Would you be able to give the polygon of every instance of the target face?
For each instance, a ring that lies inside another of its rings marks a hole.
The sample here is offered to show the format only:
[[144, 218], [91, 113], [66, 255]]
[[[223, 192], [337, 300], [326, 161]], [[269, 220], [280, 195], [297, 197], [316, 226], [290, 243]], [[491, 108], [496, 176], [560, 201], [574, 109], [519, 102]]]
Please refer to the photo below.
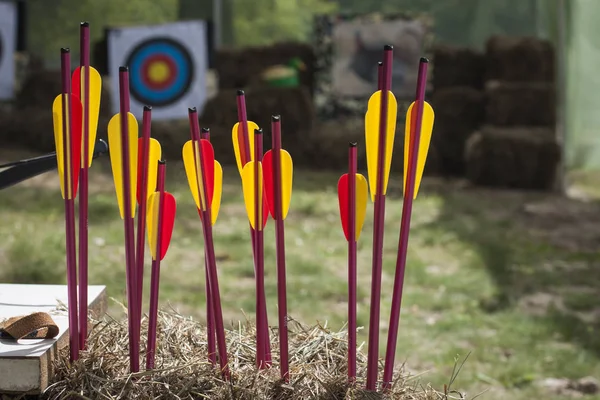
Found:
[[206, 25], [205, 21], [182, 21], [165, 24], [140, 26], [112, 29], [107, 32], [109, 71], [112, 86], [111, 101], [114, 113], [118, 113], [120, 103], [119, 66], [128, 66], [129, 74], [130, 108], [136, 118], [143, 119], [143, 106], [152, 106], [152, 120], [167, 120], [188, 118], [188, 107], [196, 107], [200, 114], [207, 97], [206, 83], [207, 67], [207, 46]]
[[163, 106], [175, 103], [185, 95], [194, 79], [194, 66], [192, 58], [187, 49], [175, 40], [168, 38], [154, 38], [142, 42], [133, 49], [129, 55], [126, 62], [130, 69], [130, 88], [132, 96], [141, 103], [154, 106]]
[[14, 92], [15, 71], [13, 54], [16, 46], [16, 7], [15, 3], [9, 2], [4, 2], [0, 1], [0, 100], [10, 99], [13, 98]]

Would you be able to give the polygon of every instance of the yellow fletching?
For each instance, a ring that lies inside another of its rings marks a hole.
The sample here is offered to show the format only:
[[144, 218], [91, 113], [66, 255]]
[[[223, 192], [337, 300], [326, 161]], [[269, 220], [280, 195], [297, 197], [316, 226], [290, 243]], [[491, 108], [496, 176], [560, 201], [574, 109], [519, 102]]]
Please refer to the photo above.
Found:
[[147, 180], [147, 198], [155, 192], [157, 184], [158, 167], [158, 163], [162, 155], [162, 151], [160, 143], [154, 138], [150, 138], [149, 143], [149, 158]]
[[[434, 119], [434, 113], [433, 109], [429, 103], [424, 102], [423, 114], [419, 144], [417, 164], [417, 170], [415, 176], [415, 186], [413, 199], [416, 199], [422, 178], [432, 134]], [[414, 108], [415, 102], [413, 102], [408, 109], [406, 116], [405, 133], [404, 156], [404, 166], [403, 193], [405, 193], [408, 168], [409, 152], [412, 146], [410, 138], [412, 115]]]
[[[95, 145], [101, 100], [102, 84], [102, 80], [98, 71], [94, 67], [89, 67], [89, 76], [90, 80], [89, 89], [89, 144], [88, 152], [89, 162], [88, 168], [92, 163], [94, 149]], [[81, 84], [81, 92], [79, 96], [83, 104], [85, 98], [84, 91], [85, 85]], [[81, 82], [84, 82], [85, 78], [84, 75], [85, 69], [81, 67]], [[81, 161], [83, 166], [84, 159], [83, 155], [85, 151], [82, 146], [82, 152]], [[84, 144], [82, 138], [82, 145]]]
[[184, 167], [186, 174], [188, 182], [189, 187], [193, 197], [195, 203], [198, 209], [201, 209], [201, 204], [199, 196], [199, 184], [202, 184], [199, 179], [196, 166], [197, 167], [194, 154], [194, 144], [191, 139], [184, 144], [182, 152], [183, 159], [184, 163]]
[[[63, 151], [64, 147], [63, 142], [63, 94], [56, 97], [53, 103], [52, 111], [53, 115], [53, 125], [57, 162], [60, 184], [61, 194], [64, 199], [74, 199], [77, 193], [73, 193], [74, 189], [74, 183], [73, 168], [71, 168], [70, 164], [73, 157], [70, 151], [72, 144], [66, 145], [68, 153], [66, 159], [67, 165], [65, 166], [65, 161]], [[69, 180], [66, 192], [64, 186], [64, 177], [65, 171], [69, 171], [67, 178]], [[67, 140], [72, 140], [72, 134], [71, 127], [67, 125]], [[67, 108], [65, 115], [67, 121], [72, 121]], [[71, 99], [73, 109], [76, 105], [73, 99]], [[71, 97], [73, 95], [69, 94], [67, 96]]]
[[214, 163], [214, 189], [212, 202], [211, 207], [211, 222], [213, 226], [217, 220], [221, 202], [222, 192], [223, 172], [221, 164], [215, 160]]
[[149, 195], [148, 200], [147, 222], [148, 238], [149, 245], [151, 254], [153, 260], [157, 259], [156, 249], [157, 251], [158, 230], [159, 208], [160, 197], [160, 193], [155, 191]]
[[[236, 161], [240, 175], [242, 174], [242, 170], [244, 166], [242, 164], [241, 156], [238, 137], [238, 132], [239, 122], [233, 126], [232, 131], [232, 139]], [[248, 137], [250, 153], [248, 160], [254, 160], [254, 131], [259, 128], [257, 124], [251, 121], [247, 121], [248, 131]]]
[[366, 178], [361, 174], [356, 174], [356, 241], [358, 241], [361, 233], [362, 228], [364, 224], [366, 214], [368, 197], [368, 184]]
[[[125, 218], [124, 209], [123, 173], [122, 162], [121, 123], [121, 118], [120, 114], [116, 114], [110, 120], [108, 126], [108, 141], [110, 152], [109, 152], [113, 176], [121, 218]], [[128, 128], [129, 165], [130, 177], [129, 175], [131, 217], [134, 217], [137, 203], [136, 194], [137, 187], [138, 137], [138, 124], [133, 114], [127, 112]]]
[[[241, 174], [244, 199], [247, 213], [250, 223], [253, 229], [258, 229], [255, 225], [256, 220], [255, 209], [255, 187], [254, 183], [255, 177], [255, 161], [249, 161], [244, 167]], [[258, 187], [259, 195], [259, 199], [262, 205], [263, 186], [262, 163], [259, 162], [258, 169], [258, 179], [259, 183]], [[259, 215], [259, 229], [262, 229], [262, 215]], [[259, 213], [262, 213], [264, 207], [259, 207]]]
[[62, 94], [56, 97], [53, 103], [52, 109], [53, 115], [53, 123], [55, 143], [57, 163], [62, 198], [65, 199], [64, 182], [64, 170], [65, 172], [63, 153], [63, 129], [62, 112], [63, 108], [62, 103]]
[[[381, 91], [377, 91], [370, 98], [368, 104], [368, 110], [365, 116], [365, 133], [367, 164], [370, 189], [372, 199], [374, 202], [377, 188], [377, 176], [380, 123], [381, 95]], [[386, 144], [383, 183], [383, 194], [386, 195], [389, 178], [396, 126], [397, 112], [397, 102], [391, 90], [388, 94], [388, 102]]]
[[285, 219], [289, 211], [291, 200], [292, 189], [293, 173], [293, 164], [291, 156], [286, 150], [281, 150], [280, 154], [281, 162], [281, 185], [282, 195], [281, 200], [282, 219]]

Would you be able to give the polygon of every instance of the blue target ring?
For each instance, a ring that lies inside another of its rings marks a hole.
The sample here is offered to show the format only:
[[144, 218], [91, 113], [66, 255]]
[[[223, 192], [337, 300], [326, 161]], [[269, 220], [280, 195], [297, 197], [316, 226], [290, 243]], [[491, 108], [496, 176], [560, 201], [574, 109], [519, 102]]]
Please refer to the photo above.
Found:
[[194, 78], [194, 66], [192, 58], [187, 49], [180, 43], [170, 38], [153, 38], [144, 41], [137, 45], [130, 53], [127, 58], [127, 62], [130, 72], [130, 95], [142, 104], [153, 106], [166, 106], [177, 102], [186, 94]]

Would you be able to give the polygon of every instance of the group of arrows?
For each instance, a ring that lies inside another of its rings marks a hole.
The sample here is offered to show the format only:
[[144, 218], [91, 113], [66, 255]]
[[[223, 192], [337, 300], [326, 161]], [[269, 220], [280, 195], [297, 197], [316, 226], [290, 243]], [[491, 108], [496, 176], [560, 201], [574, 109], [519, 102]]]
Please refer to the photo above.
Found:
[[[128, 67], [122, 65], [119, 69], [119, 112], [110, 119], [107, 130], [111, 165], [120, 215], [124, 223], [126, 282], [130, 367], [131, 372], [139, 372], [145, 242], [146, 230], [152, 259], [146, 355], [146, 369], [153, 369], [155, 363], [160, 264], [167, 252], [174, 226], [176, 203], [174, 196], [165, 191], [166, 167], [159, 141], [151, 137], [151, 106], [143, 107], [142, 135], [138, 138], [138, 122], [130, 111]], [[88, 170], [91, 164], [99, 117], [101, 82], [100, 74], [89, 64], [89, 25], [83, 22], [80, 27], [81, 41], [81, 65], [70, 74], [70, 49], [61, 49], [62, 90], [53, 103], [53, 113], [56, 153], [61, 191], [65, 204], [66, 248], [70, 349], [71, 360], [77, 360], [80, 349], [85, 349], [87, 333], [88, 205]], [[348, 380], [356, 382], [357, 320], [357, 244], [365, 220], [369, 189], [374, 208], [373, 255], [366, 385], [369, 390], [377, 390], [380, 309], [385, 201], [390, 173], [398, 106], [391, 89], [393, 47], [385, 46], [379, 69], [378, 90], [370, 97], [365, 118], [365, 137], [368, 180], [357, 172], [357, 143], [350, 143], [348, 170], [338, 181], [339, 208], [343, 232], [348, 243]], [[263, 154], [263, 130], [247, 118], [244, 91], [237, 92], [238, 121], [232, 128], [232, 141], [244, 197], [252, 246], [256, 289], [256, 364], [259, 369], [270, 368], [272, 361], [265, 289], [264, 230], [270, 214], [275, 223], [280, 366], [281, 379], [290, 380], [284, 223], [290, 208], [293, 174], [292, 157], [282, 148], [280, 116], [274, 115], [271, 121], [272, 148]], [[219, 366], [224, 379], [230, 379], [213, 235], [221, 203], [223, 171], [214, 154], [209, 129], [200, 129], [197, 109], [189, 108], [190, 139], [183, 146], [182, 157], [189, 187], [199, 215], [204, 243], [204, 262], [206, 285], [208, 362]], [[430, 142], [434, 117], [433, 108], [424, 100], [428, 61], [424, 58], [420, 61], [415, 101], [409, 107], [406, 115], [404, 149], [403, 206], [382, 388], [389, 388], [392, 382], [413, 199], [417, 196]], [[75, 200], [79, 188], [79, 269], [77, 263], [75, 220]]]
[[[369, 181], [362, 175], [357, 173], [357, 143], [350, 143], [348, 172], [338, 180], [338, 193], [341, 222], [348, 245], [348, 376], [350, 382], [356, 381], [356, 348], [357, 260], [357, 244], [365, 218], [369, 188], [374, 207], [373, 256], [371, 288], [366, 387], [369, 390], [376, 390], [378, 378], [380, 309], [385, 209], [385, 201], [390, 174], [398, 108], [397, 101], [391, 90], [393, 46], [384, 46], [383, 62], [378, 63], [378, 90], [370, 97], [365, 118], [365, 137], [367, 166]], [[382, 388], [389, 389], [392, 384], [408, 243], [412, 205], [417, 195], [424, 169], [433, 128], [434, 114], [432, 107], [424, 99], [427, 80], [428, 59], [422, 58], [419, 64], [416, 99], [408, 108], [405, 124], [403, 185], [403, 204], [397, 256]]]
[[[138, 125], [136, 119], [129, 111], [128, 77], [126, 68], [120, 70], [120, 112], [111, 118], [108, 125], [108, 138], [112, 168], [120, 214], [124, 221], [129, 333], [130, 365], [132, 371], [139, 372], [139, 343], [140, 339], [144, 259], [146, 226], [152, 262], [149, 325], [146, 363], [148, 368], [153, 368], [154, 362], [160, 262], [165, 256], [171, 236], [175, 217], [176, 203], [174, 197], [165, 190], [165, 163], [161, 158], [161, 148], [159, 142], [150, 137], [151, 107], [145, 107], [142, 128], [142, 137], [138, 138]], [[88, 171], [90, 167], [98, 125], [102, 82], [100, 74], [89, 64], [89, 23], [82, 23], [80, 27], [80, 66], [71, 74], [70, 50], [66, 48], [61, 49], [61, 61], [62, 93], [57, 96], [52, 107], [57, 162], [62, 196], [65, 202], [68, 308], [70, 353], [71, 360], [78, 360], [79, 351], [86, 348], [88, 316]], [[79, 187], [79, 267], [77, 261], [75, 222], [75, 201]], [[134, 217], [139, 205], [137, 243], [134, 230]]]

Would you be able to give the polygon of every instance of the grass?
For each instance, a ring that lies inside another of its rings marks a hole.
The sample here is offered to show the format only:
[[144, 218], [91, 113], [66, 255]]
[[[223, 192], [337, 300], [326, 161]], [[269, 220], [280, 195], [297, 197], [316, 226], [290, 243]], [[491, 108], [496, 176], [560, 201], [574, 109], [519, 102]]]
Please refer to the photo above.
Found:
[[[600, 255], [594, 245], [600, 237], [600, 205], [569, 200], [546, 194], [472, 189], [457, 182], [425, 181], [414, 208], [397, 356], [414, 373], [423, 373], [421, 380], [441, 389], [451, 375], [456, 361], [470, 355], [453, 386], [465, 390], [470, 398], [485, 390], [484, 399], [558, 399], [536, 383], [546, 378], [600, 377]], [[294, 318], [307, 324], [326, 321], [333, 330], [341, 328], [346, 320], [346, 244], [340, 227], [335, 189], [339, 174], [296, 171], [291, 211], [286, 221], [288, 308]], [[56, 176], [50, 173], [0, 192], [0, 282], [64, 283], [64, 246], [63, 207]], [[172, 162], [168, 167], [167, 189], [177, 197], [178, 209], [172, 242], [161, 269], [161, 307], [171, 307], [202, 320], [205, 315], [203, 252], [200, 226], [181, 166]], [[214, 234], [225, 320], [231, 326], [254, 315], [254, 285], [248, 224], [242, 199], [240, 179], [235, 168], [225, 168], [223, 202]], [[93, 166], [90, 208], [90, 283], [107, 285], [110, 297], [125, 302], [125, 277], [122, 221], [118, 214], [108, 162], [104, 159]], [[401, 211], [400, 187], [391, 185], [387, 202], [380, 348], [382, 352], [386, 341]], [[366, 340], [368, 321], [373, 210], [370, 204], [359, 248], [358, 324], [364, 327], [358, 340]], [[277, 325], [274, 226], [270, 221], [265, 232], [266, 286], [270, 324]], [[115, 316], [122, 311], [114, 305], [110, 312]], [[145, 274], [146, 294], [150, 276]]]

